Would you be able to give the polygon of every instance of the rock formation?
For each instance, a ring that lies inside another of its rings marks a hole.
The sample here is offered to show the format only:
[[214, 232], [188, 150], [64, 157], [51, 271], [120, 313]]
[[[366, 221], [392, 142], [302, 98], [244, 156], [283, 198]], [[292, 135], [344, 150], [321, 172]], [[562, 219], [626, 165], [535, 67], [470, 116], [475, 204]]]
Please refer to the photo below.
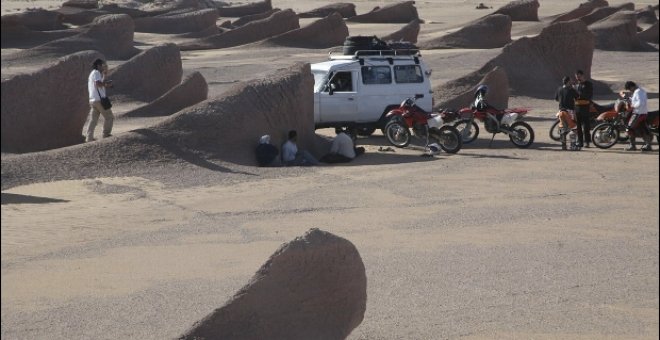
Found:
[[619, 11], [626, 9], [620, 6], [616, 7], [604, 6], [606, 7], [600, 7], [595, 9], [590, 13], [580, 18], [585, 24], [590, 25], [598, 21], [602, 20]]
[[509, 91], [509, 86], [508, 77], [503, 68], [497, 66], [485, 73], [475, 72], [469, 75], [446, 83], [433, 88], [433, 95], [436, 102], [434, 109], [448, 108], [459, 109], [470, 105], [474, 99], [474, 93], [478, 85], [484, 84], [488, 85], [489, 89], [487, 96], [488, 103], [494, 107], [503, 109], [508, 107]]
[[128, 15], [123, 14], [119, 15], [109, 15], [96, 18], [92, 24], [82, 29], [81, 33], [68, 37], [60, 39], [23, 51], [8, 55], [3, 60], [3, 62], [8, 61], [10, 62], [18, 60], [25, 62], [30, 62], [30, 60], [46, 60], [63, 56], [85, 50], [95, 50], [100, 52], [110, 59], [118, 59], [123, 60], [128, 59], [139, 52], [133, 45], [134, 27], [133, 21]]
[[235, 28], [238, 27], [242, 26], [250, 22], [265, 19], [269, 17], [276, 12], [281, 10], [278, 8], [276, 8], [265, 12], [252, 15], [249, 15], [241, 17], [232, 22], [231, 23], [231, 27]]
[[658, 44], [659, 42], [659, 24], [657, 21], [656, 23], [647, 29], [643, 31], [638, 33], [637, 36], [639, 40], [644, 42]]
[[[314, 83], [309, 64], [297, 64], [262, 79], [237, 84], [219, 97], [210, 99], [178, 112], [157, 125], [124, 133], [117, 134], [111, 138], [61, 149], [6, 158], [1, 163], [2, 189], [29, 183], [70, 179], [79, 179], [121, 175], [126, 176], [139, 175], [150, 171], [152, 164], [183, 164], [227, 172], [226, 168], [213, 162], [230, 162], [243, 165], [255, 165], [254, 148], [260, 136], [266, 133], [271, 134], [273, 144], [280, 146], [286, 139], [287, 130], [294, 129], [298, 131], [298, 146], [319, 156], [326, 152], [329, 146], [318, 139], [314, 129], [312, 92]], [[88, 64], [85, 68], [85, 78], [89, 71]], [[86, 86], [84, 80], [77, 86]], [[86, 89], [81, 92], [86, 97]]]
[[[655, 10], [650, 6], [649, 6], [644, 9], [639, 10], [636, 12], [637, 16], [637, 20], [639, 24], [643, 24], [652, 25], [659, 21], [655, 13]], [[634, 8], [630, 9], [628, 10], [634, 10]]]
[[494, 14], [499, 14], [508, 15], [512, 21], [539, 21], [538, 14], [538, 9], [540, 5], [538, 0], [515, 0], [511, 2], [495, 11]]
[[344, 339], [362, 322], [366, 308], [366, 277], [364, 265], [358, 251], [350, 241], [318, 229], [311, 229], [302, 236], [282, 245], [255, 274], [247, 285], [242, 288], [225, 304], [197, 323], [179, 339], [188, 339]]
[[174, 87], [157, 99], [143, 106], [128, 112], [123, 116], [132, 117], [144, 117], [165, 116], [170, 115], [190, 106], [194, 105], [207, 99], [208, 91], [208, 86], [206, 81], [202, 75], [198, 72], [194, 72], [188, 76], [178, 85]]
[[582, 3], [575, 9], [566, 13], [557, 16], [552, 22], [553, 23], [578, 19], [590, 13], [595, 9], [599, 7], [605, 7], [610, 4], [605, 0], [589, 0], [586, 2]]
[[144, 51], [135, 56], [126, 62], [113, 69], [109, 69], [108, 78], [113, 80], [114, 87], [107, 92], [116, 100], [136, 100], [146, 102], [152, 101], [159, 97], [180, 83], [182, 78], [182, 64], [180, 52], [178, 48], [175, 44], [170, 43], [163, 45], [159, 45]]
[[104, 5], [100, 8], [87, 9], [64, 6], [56, 11], [62, 16], [63, 22], [80, 26], [90, 24], [97, 18], [105, 15], [116, 14], [125, 14], [133, 18], [147, 17], [150, 13], [145, 12], [138, 9], [123, 7], [121, 7], [116, 4], [107, 4], [109, 5]]
[[232, 47], [246, 44], [262, 40], [289, 31], [300, 28], [297, 15], [291, 10], [287, 9], [288, 10], [278, 11], [274, 13], [268, 18], [251, 22], [235, 29], [212, 36], [180, 44], [181, 50], [188, 50], [211, 49]]
[[89, 100], [87, 86], [87, 78], [91, 70], [92, 63], [96, 58], [105, 58], [96, 51], [86, 51], [67, 56], [36, 72], [18, 75], [2, 80], [1, 90], [2, 152], [28, 152], [58, 148], [82, 142], [82, 129], [89, 111]]
[[273, 9], [271, 2], [271, 0], [265, 0], [261, 2], [251, 3], [244, 5], [240, 6], [218, 7], [218, 10], [220, 17], [240, 17], [257, 14], [269, 11]]
[[511, 41], [511, 31], [512, 23], [509, 16], [501, 14], [493, 14], [477, 20], [454, 32], [441, 37], [425, 41], [419, 43], [419, 47], [423, 49], [462, 48], [472, 48], [476, 49], [495, 48], [502, 47]]
[[49, 31], [66, 29], [67, 27], [62, 24], [63, 17], [60, 13], [41, 9], [33, 9], [25, 12], [5, 15], [2, 16], [2, 21], [9, 20], [18, 24], [22, 25], [31, 30], [38, 31]]
[[603, 20], [597, 22], [589, 26], [590, 31], [593, 32], [596, 38], [596, 48], [604, 50], [629, 51], [644, 50], [649, 48], [646, 44], [639, 40], [637, 36], [637, 21], [635, 12], [631, 11], [619, 11]]
[[201, 10], [169, 16], [148, 17], [135, 19], [135, 32], [162, 33], [182, 33], [197, 32], [205, 30], [211, 27], [216, 27], [216, 21], [219, 15], [215, 9], [203, 9]]
[[334, 13], [326, 17], [318, 20], [304, 27], [287, 32], [281, 34], [266, 40], [265, 43], [291, 47], [310, 48], [328, 48], [342, 45], [349, 32], [348, 28], [343, 19], [338, 13]]
[[388, 35], [382, 36], [380, 40], [387, 41], [407, 41], [413, 43], [417, 43], [418, 36], [420, 29], [420, 20], [414, 20], [404, 26], [399, 30]]
[[39, 31], [31, 29], [24, 25], [20, 16], [10, 15], [4, 15], [1, 20], [1, 34], [2, 48], [19, 48], [28, 49], [52, 41], [75, 35], [80, 33], [80, 31], [75, 29], [63, 30]]
[[419, 20], [418, 13], [413, 1], [404, 1], [406, 2], [397, 3], [386, 6], [382, 8], [376, 8], [372, 11], [368, 13], [354, 16], [346, 19], [351, 22], [370, 23], [408, 23], [414, 20]]
[[351, 3], [333, 3], [328, 5], [305, 12], [299, 14], [300, 18], [326, 17], [331, 14], [336, 12], [340, 14], [343, 18], [350, 18], [357, 15], [355, 10], [356, 6]]
[[[586, 76], [590, 78], [593, 54], [595, 43], [595, 38], [584, 23], [579, 20], [574, 20], [569, 22], [559, 22], [546, 27], [538, 36], [521, 38], [505, 46], [501, 54], [491, 60], [478, 70], [442, 86], [443, 92], [451, 93], [451, 97], [446, 97], [440, 92], [436, 90], [436, 96], [446, 102], [466, 91], [470, 91], [489, 73], [499, 67], [508, 77], [509, 88], [514, 94], [547, 97], [555, 92], [557, 86], [564, 76], [574, 74], [575, 70], [582, 69]], [[450, 88], [457, 87], [456, 91]]]

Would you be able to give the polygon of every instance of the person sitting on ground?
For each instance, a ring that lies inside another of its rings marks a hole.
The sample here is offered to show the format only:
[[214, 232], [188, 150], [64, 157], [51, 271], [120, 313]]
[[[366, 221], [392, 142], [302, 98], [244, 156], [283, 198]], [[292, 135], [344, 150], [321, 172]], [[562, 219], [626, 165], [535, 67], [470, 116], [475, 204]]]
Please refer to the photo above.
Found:
[[312, 155], [308, 151], [304, 150], [298, 150], [297, 143], [297, 133], [294, 129], [288, 132], [288, 140], [283, 144], [282, 149], [282, 160], [285, 166], [305, 166], [318, 165], [319, 161]]
[[331, 146], [330, 153], [321, 158], [321, 162], [330, 163], [344, 163], [352, 161], [356, 157], [364, 153], [365, 149], [362, 147], [355, 147], [353, 140], [346, 132], [343, 128], [336, 128], [335, 131], [336, 135]]
[[651, 142], [652, 137], [646, 126], [646, 121], [648, 112], [647, 101], [647, 94], [645, 90], [632, 81], [627, 81], [624, 86], [625, 90], [620, 92], [621, 97], [625, 97], [632, 93], [631, 104], [633, 112], [628, 122], [627, 128], [626, 130], [629, 136], [630, 145], [624, 150], [628, 151], [632, 151], [636, 150], [635, 140], [637, 136], [641, 136], [645, 143], [641, 149], [643, 151], [652, 151]]
[[563, 151], [567, 149], [566, 140], [567, 134], [571, 133], [572, 138], [576, 132], [577, 127], [574, 109], [575, 107], [575, 100], [578, 96], [577, 92], [572, 86], [570, 77], [567, 76], [562, 79], [563, 85], [556, 91], [555, 100], [559, 102], [559, 111], [556, 116], [559, 120], [560, 131], [560, 139]]
[[270, 142], [271, 139], [269, 135], [265, 135], [260, 138], [259, 144], [256, 148], [255, 152], [256, 154], [257, 162], [260, 167], [275, 166], [275, 161], [280, 151]]

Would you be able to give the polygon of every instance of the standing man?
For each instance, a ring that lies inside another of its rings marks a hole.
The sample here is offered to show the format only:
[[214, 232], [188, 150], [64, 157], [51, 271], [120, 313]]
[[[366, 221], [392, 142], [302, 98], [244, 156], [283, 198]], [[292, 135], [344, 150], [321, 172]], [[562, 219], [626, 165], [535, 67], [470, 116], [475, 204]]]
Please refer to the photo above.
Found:
[[624, 98], [632, 92], [631, 104], [632, 106], [632, 115], [629, 120], [626, 130], [629, 136], [630, 145], [624, 150], [628, 151], [632, 151], [636, 150], [635, 140], [637, 136], [641, 136], [645, 143], [640, 150], [645, 151], [652, 151], [651, 142], [652, 138], [646, 126], [646, 120], [648, 112], [647, 101], [647, 95], [646, 91], [631, 81], [627, 81], [624, 86], [625, 90], [619, 94]]
[[96, 59], [92, 66], [92, 70], [88, 78], [88, 90], [90, 106], [91, 107], [85, 132], [86, 142], [90, 142], [95, 140], [94, 136], [94, 132], [100, 115], [102, 115], [104, 120], [103, 129], [103, 138], [111, 136], [114, 117], [110, 108], [105, 108], [101, 102], [101, 98], [107, 98], [106, 87], [112, 87], [110, 80], [105, 80], [105, 75], [107, 71], [107, 66], [104, 61], [100, 59]]
[[574, 142], [576, 125], [575, 120], [575, 102], [578, 96], [578, 94], [572, 86], [571, 81], [569, 76], [566, 76], [562, 79], [563, 85], [556, 90], [555, 100], [559, 102], [559, 110], [556, 117], [559, 119], [561, 129], [560, 132], [560, 139], [563, 151], [567, 149], [566, 140], [566, 136], [570, 131], [571, 135], [571, 138]]
[[590, 108], [593, 96], [593, 84], [588, 80], [586, 80], [583, 70], [577, 70], [575, 76], [577, 81], [576, 88], [578, 95], [577, 99], [575, 101], [575, 107], [578, 138], [578, 147], [589, 147], [591, 137], [590, 134]]

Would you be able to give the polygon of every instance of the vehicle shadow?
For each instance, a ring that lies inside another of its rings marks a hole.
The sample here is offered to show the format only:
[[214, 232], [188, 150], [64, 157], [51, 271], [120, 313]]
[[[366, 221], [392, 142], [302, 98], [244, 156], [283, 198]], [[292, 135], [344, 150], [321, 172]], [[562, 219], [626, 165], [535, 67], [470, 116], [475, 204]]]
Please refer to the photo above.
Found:
[[38, 204], [59, 203], [63, 203], [70, 202], [67, 200], [45, 197], [8, 193], [3, 192], [1, 195], [1, 205], [10, 204]]

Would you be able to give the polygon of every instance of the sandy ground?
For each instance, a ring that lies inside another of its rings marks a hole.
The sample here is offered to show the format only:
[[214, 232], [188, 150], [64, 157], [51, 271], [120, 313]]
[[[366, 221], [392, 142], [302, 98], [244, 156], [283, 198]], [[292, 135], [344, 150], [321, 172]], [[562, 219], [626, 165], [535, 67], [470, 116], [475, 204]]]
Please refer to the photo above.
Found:
[[[581, 152], [562, 152], [547, 134], [557, 104], [545, 98], [512, 97], [510, 105], [533, 107], [529, 120], [536, 132], [536, 142], [529, 150], [516, 149], [505, 137], [498, 134], [490, 147], [486, 133], [458, 154], [424, 158], [418, 145], [387, 154], [377, 150], [387, 143], [381, 134], [358, 140], [368, 153], [349, 165], [298, 169], [285, 168], [257, 169], [235, 166], [232, 174], [200, 168], [155, 169], [151, 175], [31, 184], [2, 191], [1, 267], [2, 339], [172, 339], [231, 297], [279, 245], [315, 226], [353, 241], [363, 257], [368, 276], [368, 304], [364, 321], [348, 338], [352, 339], [657, 339], [659, 335], [658, 243], [659, 171], [658, 153], [625, 153], [620, 144], [609, 150], [588, 149]], [[201, 71], [209, 83], [210, 96], [218, 95], [247, 74], [254, 79], [299, 60], [313, 62], [325, 60], [328, 51], [292, 49], [241, 49], [183, 52], [184, 72]], [[658, 53], [595, 52], [592, 73], [595, 79], [614, 82], [633, 79], [649, 91], [651, 109], [658, 109]], [[424, 59], [434, 70], [432, 82], [436, 85], [469, 73], [500, 52], [496, 50], [426, 51]], [[474, 10], [477, 1], [417, 1], [421, 16], [428, 20], [421, 34], [451, 29], [486, 13]], [[2, 13], [27, 7], [60, 5], [58, 1], [2, 1]], [[573, 1], [542, 2], [540, 16], [554, 15], [576, 7]], [[117, 119], [115, 134], [151, 124], [157, 119]], [[350, 25], [351, 33], [389, 33], [401, 25], [354, 25]], [[328, 2], [274, 1], [274, 6], [303, 11]], [[135, 40], [146, 47], [162, 42], [167, 36], [136, 34]], [[358, 14], [386, 1], [357, 1]], [[529, 30], [529, 24], [514, 25], [514, 33]], [[602, 104], [614, 100], [610, 95], [597, 98]], [[507, 1], [486, 3], [496, 8]]]

